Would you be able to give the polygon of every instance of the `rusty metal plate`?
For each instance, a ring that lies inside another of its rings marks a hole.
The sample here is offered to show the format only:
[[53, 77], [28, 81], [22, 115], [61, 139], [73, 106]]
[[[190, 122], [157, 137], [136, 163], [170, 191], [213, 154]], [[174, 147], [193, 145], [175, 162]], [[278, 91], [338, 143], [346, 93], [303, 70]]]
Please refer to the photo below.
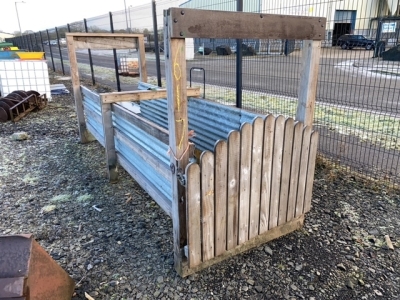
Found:
[[0, 278], [0, 299], [12, 298], [19, 297], [23, 297], [24, 295], [25, 283], [26, 278], [24, 277], [19, 277], [15, 278]]
[[168, 23], [170, 33], [172, 38], [221, 38], [244, 39], [252, 38], [257, 39], [281, 39], [304, 40], [321, 40], [325, 38], [325, 30], [326, 18], [318, 17], [314, 17], [283, 15], [254, 13], [206, 10], [179, 8], [171, 8], [165, 13], [170, 16]]

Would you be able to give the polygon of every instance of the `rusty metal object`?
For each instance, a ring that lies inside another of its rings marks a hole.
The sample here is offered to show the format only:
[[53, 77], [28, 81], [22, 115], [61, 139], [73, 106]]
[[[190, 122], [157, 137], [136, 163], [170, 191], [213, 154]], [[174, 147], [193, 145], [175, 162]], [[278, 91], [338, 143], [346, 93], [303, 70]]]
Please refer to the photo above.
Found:
[[45, 94], [41, 95], [36, 91], [31, 90], [27, 91], [17, 90], [0, 99], [0, 108], [2, 108], [6, 111], [7, 117], [4, 117], [4, 113], [0, 110], [0, 122], [4, 122], [8, 120], [11, 120], [15, 122], [19, 120], [25, 116], [30, 112], [34, 110], [40, 110], [44, 108], [47, 104], [48, 100]]
[[5, 108], [0, 107], [0, 122], [6, 122], [8, 120], [8, 116], [5, 110], [3, 109]]
[[54, 299], [61, 300], [71, 300], [75, 285], [74, 281], [51, 257], [34, 239], [32, 235], [18, 235], [0, 236], [0, 300], [6, 299], [15, 300], [50, 300]]

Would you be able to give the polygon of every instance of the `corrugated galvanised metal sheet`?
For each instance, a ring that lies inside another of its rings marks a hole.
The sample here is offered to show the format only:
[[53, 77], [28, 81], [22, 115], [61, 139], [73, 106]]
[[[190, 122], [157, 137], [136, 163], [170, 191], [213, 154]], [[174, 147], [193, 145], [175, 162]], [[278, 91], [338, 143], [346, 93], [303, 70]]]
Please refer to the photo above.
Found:
[[[229, 134], [233, 130], [240, 130], [240, 125], [247, 122], [251, 123], [256, 116], [263, 116], [257, 114], [233, 107], [198, 98], [189, 98], [188, 103], [189, 130], [195, 130], [196, 136], [190, 140], [195, 143], [197, 149], [202, 150], [208, 150], [212, 151], [216, 141], [222, 139], [226, 140]], [[156, 100], [148, 100], [140, 102], [141, 116], [151, 121], [164, 128], [168, 128], [167, 99], [158, 99]], [[143, 84], [139, 84], [139, 88], [144, 89], [156, 89], [159, 87], [147, 83]]]
[[105, 144], [103, 126], [102, 122], [101, 107], [100, 96], [94, 92], [85, 87], [81, 86], [81, 90], [83, 97], [83, 104], [87, 122], [87, 126], [89, 130], [93, 135], [100, 143], [104, 148]]

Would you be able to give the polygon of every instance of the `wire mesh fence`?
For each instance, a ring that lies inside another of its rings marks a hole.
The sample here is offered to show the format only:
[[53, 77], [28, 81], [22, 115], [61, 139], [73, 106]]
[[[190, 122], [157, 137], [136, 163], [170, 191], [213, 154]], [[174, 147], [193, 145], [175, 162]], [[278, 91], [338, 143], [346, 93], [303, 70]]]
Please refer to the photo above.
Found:
[[[256, 13], [326, 17], [326, 34], [322, 44], [315, 115], [315, 125], [320, 132], [319, 152], [342, 166], [375, 179], [384, 179], [393, 184], [400, 184], [400, 107], [399, 103], [400, 87], [400, 51], [395, 49], [399, 43], [400, 23], [399, 1], [356, 0], [352, 1], [314, 0], [251, 1], [229, 0], [156, 0], [156, 13], [153, 17], [152, 5], [130, 6], [123, 10], [91, 18], [13, 39], [18, 47], [32, 51], [39, 43], [43, 47], [50, 66], [61, 72], [65, 64], [65, 73], [69, 72], [66, 48], [58, 43], [65, 36], [65, 32], [86, 32], [97, 33], [108, 32], [141, 33], [145, 35], [146, 58], [151, 83], [156, 83], [157, 69], [156, 53], [160, 53], [161, 77], [164, 77], [163, 10], [172, 7], [233, 11], [239, 10]], [[200, 86], [207, 99], [265, 114], [270, 113], [294, 117], [297, 100], [300, 75], [302, 41], [279, 40], [187, 39], [187, 81], [193, 86]], [[112, 50], [92, 51], [83, 50], [78, 53], [78, 60], [81, 76], [89, 78], [93, 72], [93, 82], [101, 82], [116, 88], [118, 75], [122, 90], [135, 89], [138, 79], [122, 73], [124, 62], [137, 59], [137, 48], [117, 52], [115, 58]], [[155, 36], [161, 41], [157, 50], [155, 44]], [[120, 74], [115, 72], [115, 60], [117, 60]], [[238, 103], [238, 86], [241, 92]], [[159, 25], [154, 31], [154, 21]]]

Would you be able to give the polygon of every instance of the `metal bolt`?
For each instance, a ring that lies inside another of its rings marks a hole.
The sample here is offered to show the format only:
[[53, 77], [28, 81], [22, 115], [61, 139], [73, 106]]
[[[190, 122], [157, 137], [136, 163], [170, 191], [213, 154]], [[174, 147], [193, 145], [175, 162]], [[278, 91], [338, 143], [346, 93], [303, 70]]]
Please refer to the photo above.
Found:
[[260, 18], [263, 18], [263, 15], [260, 15]]
[[175, 18], [174, 21], [176, 23], [179, 21]]
[[175, 174], [175, 166], [172, 162], [170, 165], [170, 167], [172, 174]]
[[181, 14], [182, 15], [186, 14], [185, 13], [182, 9]]
[[180, 32], [180, 36], [184, 36], [184, 33], [182, 32]]

